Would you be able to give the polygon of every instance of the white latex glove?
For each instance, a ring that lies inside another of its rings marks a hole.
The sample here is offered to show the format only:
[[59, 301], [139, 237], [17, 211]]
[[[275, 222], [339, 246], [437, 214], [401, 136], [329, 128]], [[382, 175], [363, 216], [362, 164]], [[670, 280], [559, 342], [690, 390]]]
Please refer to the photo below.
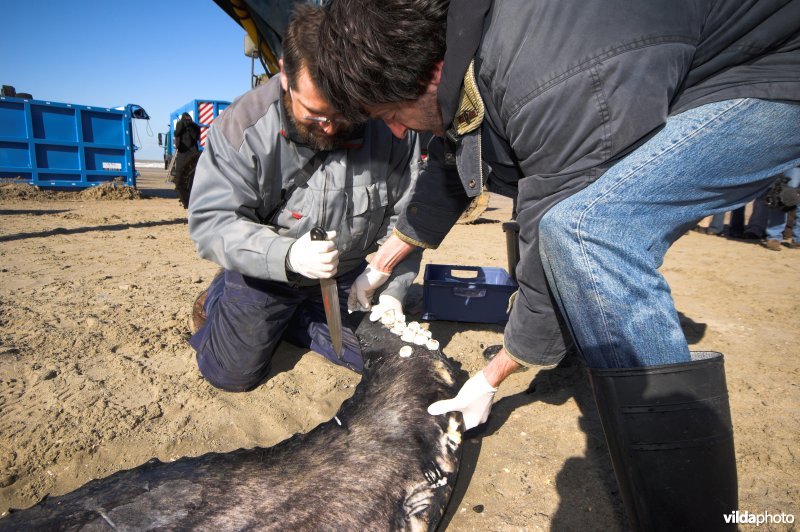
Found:
[[371, 300], [375, 290], [385, 283], [390, 277], [389, 273], [382, 272], [374, 268], [369, 264], [362, 273], [355, 281], [352, 286], [348, 299], [348, 311], [363, 311], [370, 310], [372, 306]]
[[428, 414], [437, 415], [453, 411], [462, 411], [466, 431], [483, 423], [487, 420], [497, 388], [490, 385], [482, 370], [465, 383], [455, 398], [435, 402], [428, 407]]
[[311, 279], [328, 278], [333, 277], [337, 272], [339, 253], [332, 239], [336, 236], [336, 231], [328, 231], [327, 240], [311, 241], [310, 231], [295, 241], [290, 248], [287, 257], [287, 264], [292, 271]]
[[403, 313], [402, 303], [391, 295], [384, 294], [379, 297], [379, 303], [373, 306], [369, 318], [372, 321], [379, 321], [387, 312], [392, 311], [395, 321], [405, 321], [405, 317]]

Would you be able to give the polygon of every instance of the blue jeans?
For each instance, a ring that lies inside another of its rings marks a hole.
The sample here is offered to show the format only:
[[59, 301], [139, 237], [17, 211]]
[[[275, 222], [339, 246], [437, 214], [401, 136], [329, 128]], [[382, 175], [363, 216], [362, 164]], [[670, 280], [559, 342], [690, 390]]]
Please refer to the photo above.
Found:
[[752, 99], [736, 99], [704, 105], [669, 118], [664, 128], [583, 190], [555, 205], [543, 218], [540, 227], [540, 252], [548, 281], [578, 347], [591, 368], [621, 368], [687, 362], [691, 357], [667, 283], [658, 270], [670, 245], [705, 216], [740, 208], [765, 192], [776, 175], [800, 163], [800, 105]]

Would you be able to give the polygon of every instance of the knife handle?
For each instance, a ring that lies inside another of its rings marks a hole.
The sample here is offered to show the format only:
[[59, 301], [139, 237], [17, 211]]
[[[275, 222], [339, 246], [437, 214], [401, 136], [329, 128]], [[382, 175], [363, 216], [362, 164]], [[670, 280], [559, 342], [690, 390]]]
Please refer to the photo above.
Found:
[[310, 239], [313, 241], [322, 241], [327, 239], [327, 235], [323, 228], [319, 227], [320, 226], [316, 226], [311, 229], [310, 234]]

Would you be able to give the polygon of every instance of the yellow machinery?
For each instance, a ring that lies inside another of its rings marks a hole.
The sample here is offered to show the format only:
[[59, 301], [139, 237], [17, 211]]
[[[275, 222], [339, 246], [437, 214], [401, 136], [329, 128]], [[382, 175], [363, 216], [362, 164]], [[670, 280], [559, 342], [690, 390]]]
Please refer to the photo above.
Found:
[[[273, 75], [279, 71], [278, 61], [282, 51], [282, 37], [285, 31], [292, 8], [297, 0], [213, 0], [245, 30], [260, 59], [268, 77]], [[248, 54], [252, 57], [257, 54], [248, 50]], [[322, 0], [315, 2], [320, 5]]]

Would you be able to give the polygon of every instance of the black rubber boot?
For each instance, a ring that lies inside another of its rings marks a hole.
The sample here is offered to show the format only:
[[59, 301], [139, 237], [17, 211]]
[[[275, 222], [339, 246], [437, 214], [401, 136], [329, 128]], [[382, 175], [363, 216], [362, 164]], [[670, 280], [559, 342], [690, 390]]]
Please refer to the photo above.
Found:
[[618, 369], [590, 369], [590, 376], [594, 394], [623, 502], [632, 526], [635, 530], [652, 531], [701, 530], [736, 530], [736, 525], [725, 522], [738, 507], [738, 488], [732, 428], [722, 355], [714, 352], [694, 352], [692, 362], [671, 365]]

